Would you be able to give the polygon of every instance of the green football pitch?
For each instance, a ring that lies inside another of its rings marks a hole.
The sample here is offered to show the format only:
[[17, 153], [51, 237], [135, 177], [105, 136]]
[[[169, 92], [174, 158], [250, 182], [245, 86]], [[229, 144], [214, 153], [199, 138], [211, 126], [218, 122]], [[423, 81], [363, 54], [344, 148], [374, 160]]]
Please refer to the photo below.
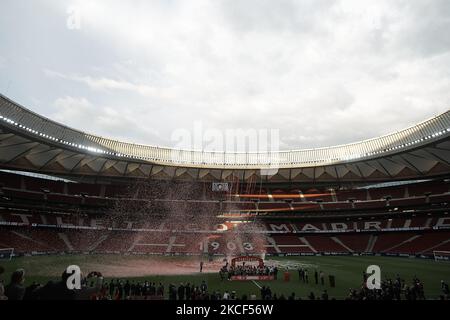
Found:
[[[348, 256], [266, 257], [266, 262], [279, 265], [280, 271], [277, 281], [221, 281], [218, 273], [222, 260], [211, 262], [206, 261], [204, 265], [204, 273], [199, 273], [199, 257], [130, 256], [120, 255], [60, 255], [50, 256], [16, 257], [9, 261], [0, 261], [6, 271], [2, 276], [7, 283], [11, 272], [18, 268], [24, 268], [26, 272], [26, 285], [36, 282], [43, 284], [50, 280], [57, 280], [63, 271], [70, 265], [78, 265], [84, 274], [94, 271], [102, 272], [106, 280], [117, 279], [140, 281], [162, 282], [166, 288], [166, 293], [169, 284], [192, 283], [199, 285], [205, 280], [210, 291], [236, 291], [238, 296], [256, 294], [259, 298], [259, 287], [268, 284], [273, 292], [287, 296], [294, 292], [297, 297], [306, 298], [309, 293], [313, 291], [317, 297], [325, 288], [332, 298], [343, 299], [347, 296], [350, 288], [360, 288], [362, 281], [362, 273], [370, 265], [378, 265], [381, 269], [382, 279], [394, 279], [398, 273], [409, 285], [415, 275], [423, 282], [427, 298], [436, 299], [441, 294], [440, 281], [443, 280], [450, 284], [450, 263], [427, 260], [408, 258], [368, 256]], [[324, 271], [327, 280], [324, 286], [315, 284], [314, 277], [314, 270]], [[299, 280], [297, 269], [301, 267], [306, 268], [309, 274], [309, 283], [304, 283]], [[335, 276], [336, 286], [331, 288], [328, 282], [328, 275]], [[291, 273], [290, 281], [284, 281], [283, 275], [286, 269]]]

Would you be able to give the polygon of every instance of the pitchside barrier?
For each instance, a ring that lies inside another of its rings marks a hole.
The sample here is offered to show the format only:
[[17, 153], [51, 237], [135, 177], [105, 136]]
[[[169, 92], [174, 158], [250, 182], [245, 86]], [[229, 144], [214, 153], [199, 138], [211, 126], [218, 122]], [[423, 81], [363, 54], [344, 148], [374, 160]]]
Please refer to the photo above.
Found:
[[257, 276], [259, 275], [251, 276], [241, 275], [237, 275], [235, 276], [231, 276], [230, 280], [237, 281], [253, 281], [251, 280], [258, 281], [270, 281], [274, 280], [274, 276], [262, 276], [264, 275]]
[[[43, 251], [27, 252], [28, 253], [20, 252], [14, 252], [14, 248], [0, 249], [1, 250], [12, 250], [11, 257], [34, 256], [42, 256], [46, 255], [50, 256], [65, 255], [95, 255], [110, 254], [136, 256], [167, 256], [174, 257], [203, 256], [205, 253], [176, 253], [144, 252], [131, 252], [109, 251], [108, 250], [91, 252], [81, 251], [59, 251], [57, 252], [53, 251], [47, 252]], [[298, 253], [265, 253], [265, 257], [293, 257], [306, 256], [304, 257], [313, 256], [353, 256], [357, 255], [362, 256], [375, 256], [398, 257], [409, 258], [428, 259], [432, 259], [444, 261], [450, 261], [448, 257], [450, 251], [436, 251], [441, 254], [436, 255], [434, 254], [416, 254], [418, 255], [410, 254], [388, 253], [368, 253], [364, 252], [358, 253], [328, 253], [330, 252], [322, 253], [304, 253], [306, 252]], [[228, 255], [221, 253], [213, 253], [212, 257], [225, 257]], [[261, 256], [261, 253], [251, 253], [246, 256]], [[3, 253], [6, 258], [10, 259], [8, 253]], [[0, 260], [5, 258], [0, 257]]]

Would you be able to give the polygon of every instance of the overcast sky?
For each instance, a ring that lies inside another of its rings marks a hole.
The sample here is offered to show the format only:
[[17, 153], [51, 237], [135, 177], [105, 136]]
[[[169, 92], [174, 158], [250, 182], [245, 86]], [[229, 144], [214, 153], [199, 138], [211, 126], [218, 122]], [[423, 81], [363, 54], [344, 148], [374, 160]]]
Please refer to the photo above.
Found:
[[363, 1], [295, 0], [188, 0], [134, 1], [112, 0], [97, 1], [2, 0], [0, 15], [0, 92], [36, 112], [68, 125], [88, 132], [132, 142], [156, 145], [173, 146], [172, 133], [181, 128], [191, 130], [199, 120], [205, 128], [230, 129], [280, 129], [281, 149], [294, 149], [335, 145], [369, 138], [399, 130], [448, 110], [450, 105], [450, 0]]

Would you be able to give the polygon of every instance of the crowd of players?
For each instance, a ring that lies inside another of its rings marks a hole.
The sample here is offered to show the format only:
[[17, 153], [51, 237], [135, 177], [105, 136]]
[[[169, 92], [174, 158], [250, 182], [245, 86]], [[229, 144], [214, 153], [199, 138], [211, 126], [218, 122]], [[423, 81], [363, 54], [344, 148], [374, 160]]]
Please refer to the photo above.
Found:
[[[104, 281], [101, 273], [95, 272], [88, 275], [83, 281], [81, 290], [68, 290], [67, 285], [67, 280], [70, 275], [66, 272], [63, 273], [60, 281], [51, 281], [44, 285], [33, 283], [25, 288], [25, 269], [19, 269], [12, 273], [9, 283], [5, 286], [1, 277], [5, 270], [0, 265], [0, 300], [136, 300], [161, 300], [167, 298], [171, 300], [295, 300], [301, 300], [293, 293], [287, 296], [273, 292], [269, 286], [261, 286], [259, 294], [239, 295], [234, 291], [210, 291], [205, 280], [199, 284], [181, 283], [177, 285], [171, 283], [166, 289], [164, 284], [147, 281], [143, 282], [117, 279], [108, 281]], [[369, 290], [364, 284], [358, 290], [350, 289], [347, 300], [415, 300], [426, 299], [423, 283], [416, 276], [410, 284], [403, 279], [398, 274], [395, 279], [387, 279], [383, 281], [379, 290]], [[331, 300], [325, 287], [324, 273], [320, 271], [314, 271], [314, 282], [322, 288], [322, 294], [317, 296], [312, 292], [306, 297], [310, 300]], [[440, 299], [445, 300], [450, 299], [449, 285], [441, 280], [441, 294]], [[308, 270], [300, 268], [298, 272], [300, 282], [309, 283]], [[276, 270], [272, 268], [254, 271], [253, 267], [248, 269], [244, 267], [239, 272], [247, 271], [251, 273], [272, 273]], [[363, 272], [363, 284], [367, 278], [367, 275]]]

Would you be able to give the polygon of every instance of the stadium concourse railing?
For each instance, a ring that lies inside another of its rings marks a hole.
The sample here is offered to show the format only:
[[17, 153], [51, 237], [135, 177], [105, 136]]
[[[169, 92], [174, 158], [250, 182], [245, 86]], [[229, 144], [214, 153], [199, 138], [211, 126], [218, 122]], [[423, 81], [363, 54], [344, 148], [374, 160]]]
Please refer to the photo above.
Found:
[[274, 150], [267, 152], [244, 153], [234, 152], [217, 152], [186, 150], [182, 150], [122, 142], [79, 131], [58, 123], [33, 112], [0, 94], [0, 120], [10, 125], [14, 125], [20, 129], [55, 143], [77, 148], [86, 152], [118, 157], [150, 161], [155, 164], [216, 168], [258, 169], [265, 168], [288, 168], [320, 166], [349, 161], [377, 157], [416, 147], [438, 137], [450, 135], [450, 111], [411, 127], [391, 134], [376, 138], [344, 145], [323, 148], [285, 151]]

